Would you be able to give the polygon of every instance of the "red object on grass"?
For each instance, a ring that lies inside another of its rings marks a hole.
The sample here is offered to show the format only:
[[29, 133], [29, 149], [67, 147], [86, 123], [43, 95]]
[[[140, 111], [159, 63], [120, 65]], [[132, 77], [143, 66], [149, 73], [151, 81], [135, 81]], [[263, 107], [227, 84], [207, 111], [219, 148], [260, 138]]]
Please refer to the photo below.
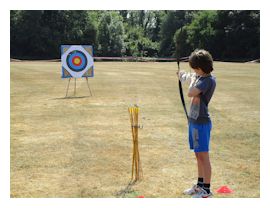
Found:
[[136, 197], [138, 198], [146, 198], [142, 195], [138, 196]]
[[230, 187], [225, 186], [221, 186], [217, 191], [217, 193], [231, 193], [234, 191], [229, 188]]

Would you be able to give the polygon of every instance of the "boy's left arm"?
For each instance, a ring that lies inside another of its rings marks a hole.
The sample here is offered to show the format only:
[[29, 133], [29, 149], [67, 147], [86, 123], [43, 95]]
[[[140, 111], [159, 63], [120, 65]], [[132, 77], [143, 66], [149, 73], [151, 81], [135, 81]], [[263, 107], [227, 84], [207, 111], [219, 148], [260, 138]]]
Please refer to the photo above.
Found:
[[210, 83], [209, 80], [206, 80], [202, 81], [198, 80], [198, 82], [196, 81], [195, 80], [194, 84], [189, 87], [188, 96], [189, 97], [195, 97], [201, 95], [199, 94], [204, 94], [209, 88]]
[[194, 97], [198, 96], [201, 92], [202, 91], [197, 88], [193, 86], [191, 88], [190, 86], [188, 93], [188, 97]]

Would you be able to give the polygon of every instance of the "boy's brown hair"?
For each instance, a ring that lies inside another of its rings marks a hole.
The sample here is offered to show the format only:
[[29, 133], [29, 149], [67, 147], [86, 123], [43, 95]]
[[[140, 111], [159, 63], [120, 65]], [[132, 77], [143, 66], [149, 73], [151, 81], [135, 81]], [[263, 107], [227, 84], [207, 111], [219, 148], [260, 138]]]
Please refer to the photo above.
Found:
[[213, 59], [210, 53], [207, 51], [203, 49], [195, 49], [197, 50], [193, 51], [189, 57], [189, 64], [191, 68], [196, 69], [200, 68], [201, 70], [207, 74], [211, 73], [213, 70]]

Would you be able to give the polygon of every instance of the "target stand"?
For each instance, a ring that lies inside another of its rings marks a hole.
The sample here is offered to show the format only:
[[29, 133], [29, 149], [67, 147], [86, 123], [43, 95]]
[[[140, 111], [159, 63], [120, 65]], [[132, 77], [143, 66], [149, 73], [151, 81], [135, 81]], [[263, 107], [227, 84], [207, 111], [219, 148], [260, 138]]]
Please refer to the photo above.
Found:
[[[90, 86], [88, 81], [88, 77], [85, 77], [88, 88], [90, 95], [91, 97], [92, 95], [92, 94]], [[66, 96], [64, 97], [67, 97], [68, 96], [69, 86], [71, 78], [69, 78], [66, 91]], [[74, 78], [75, 82], [74, 83], [74, 96], [76, 96], [76, 78]]]
[[67, 98], [71, 78], [75, 78], [74, 87], [74, 97], [76, 94], [76, 79], [79, 78], [85, 78], [86, 80], [88, 89], [91, 96], [92, 96], [91, 88], [90, 88], [88, 80], [88, 77], [94, 77], [94, 66], [93, 51], [93, 47], [90, 45], [61, 45], [61, 52], [62, 74], [62, 78], [69, 78], [67, 87], [66, 92], [66, 96]]

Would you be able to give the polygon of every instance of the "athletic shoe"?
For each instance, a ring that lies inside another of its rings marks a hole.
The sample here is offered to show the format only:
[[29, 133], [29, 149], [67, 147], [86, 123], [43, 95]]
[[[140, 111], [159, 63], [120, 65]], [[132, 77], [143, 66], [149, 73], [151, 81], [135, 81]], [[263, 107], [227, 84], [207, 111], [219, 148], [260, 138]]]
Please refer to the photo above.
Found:
[[210, 193], [206, 193], [208, 192], [202, 188], [199, 187], [199, 191], [194, 195], [193, 194], [192, 198], [207, 198], [212, 196], [213, 195], [210, 191]]
[[200, 187], [196, 184], [194, 184], [191, 188], [187, 189], [183, 192], [185, 195], [191, 195], [195, 194], [200, 191]]

